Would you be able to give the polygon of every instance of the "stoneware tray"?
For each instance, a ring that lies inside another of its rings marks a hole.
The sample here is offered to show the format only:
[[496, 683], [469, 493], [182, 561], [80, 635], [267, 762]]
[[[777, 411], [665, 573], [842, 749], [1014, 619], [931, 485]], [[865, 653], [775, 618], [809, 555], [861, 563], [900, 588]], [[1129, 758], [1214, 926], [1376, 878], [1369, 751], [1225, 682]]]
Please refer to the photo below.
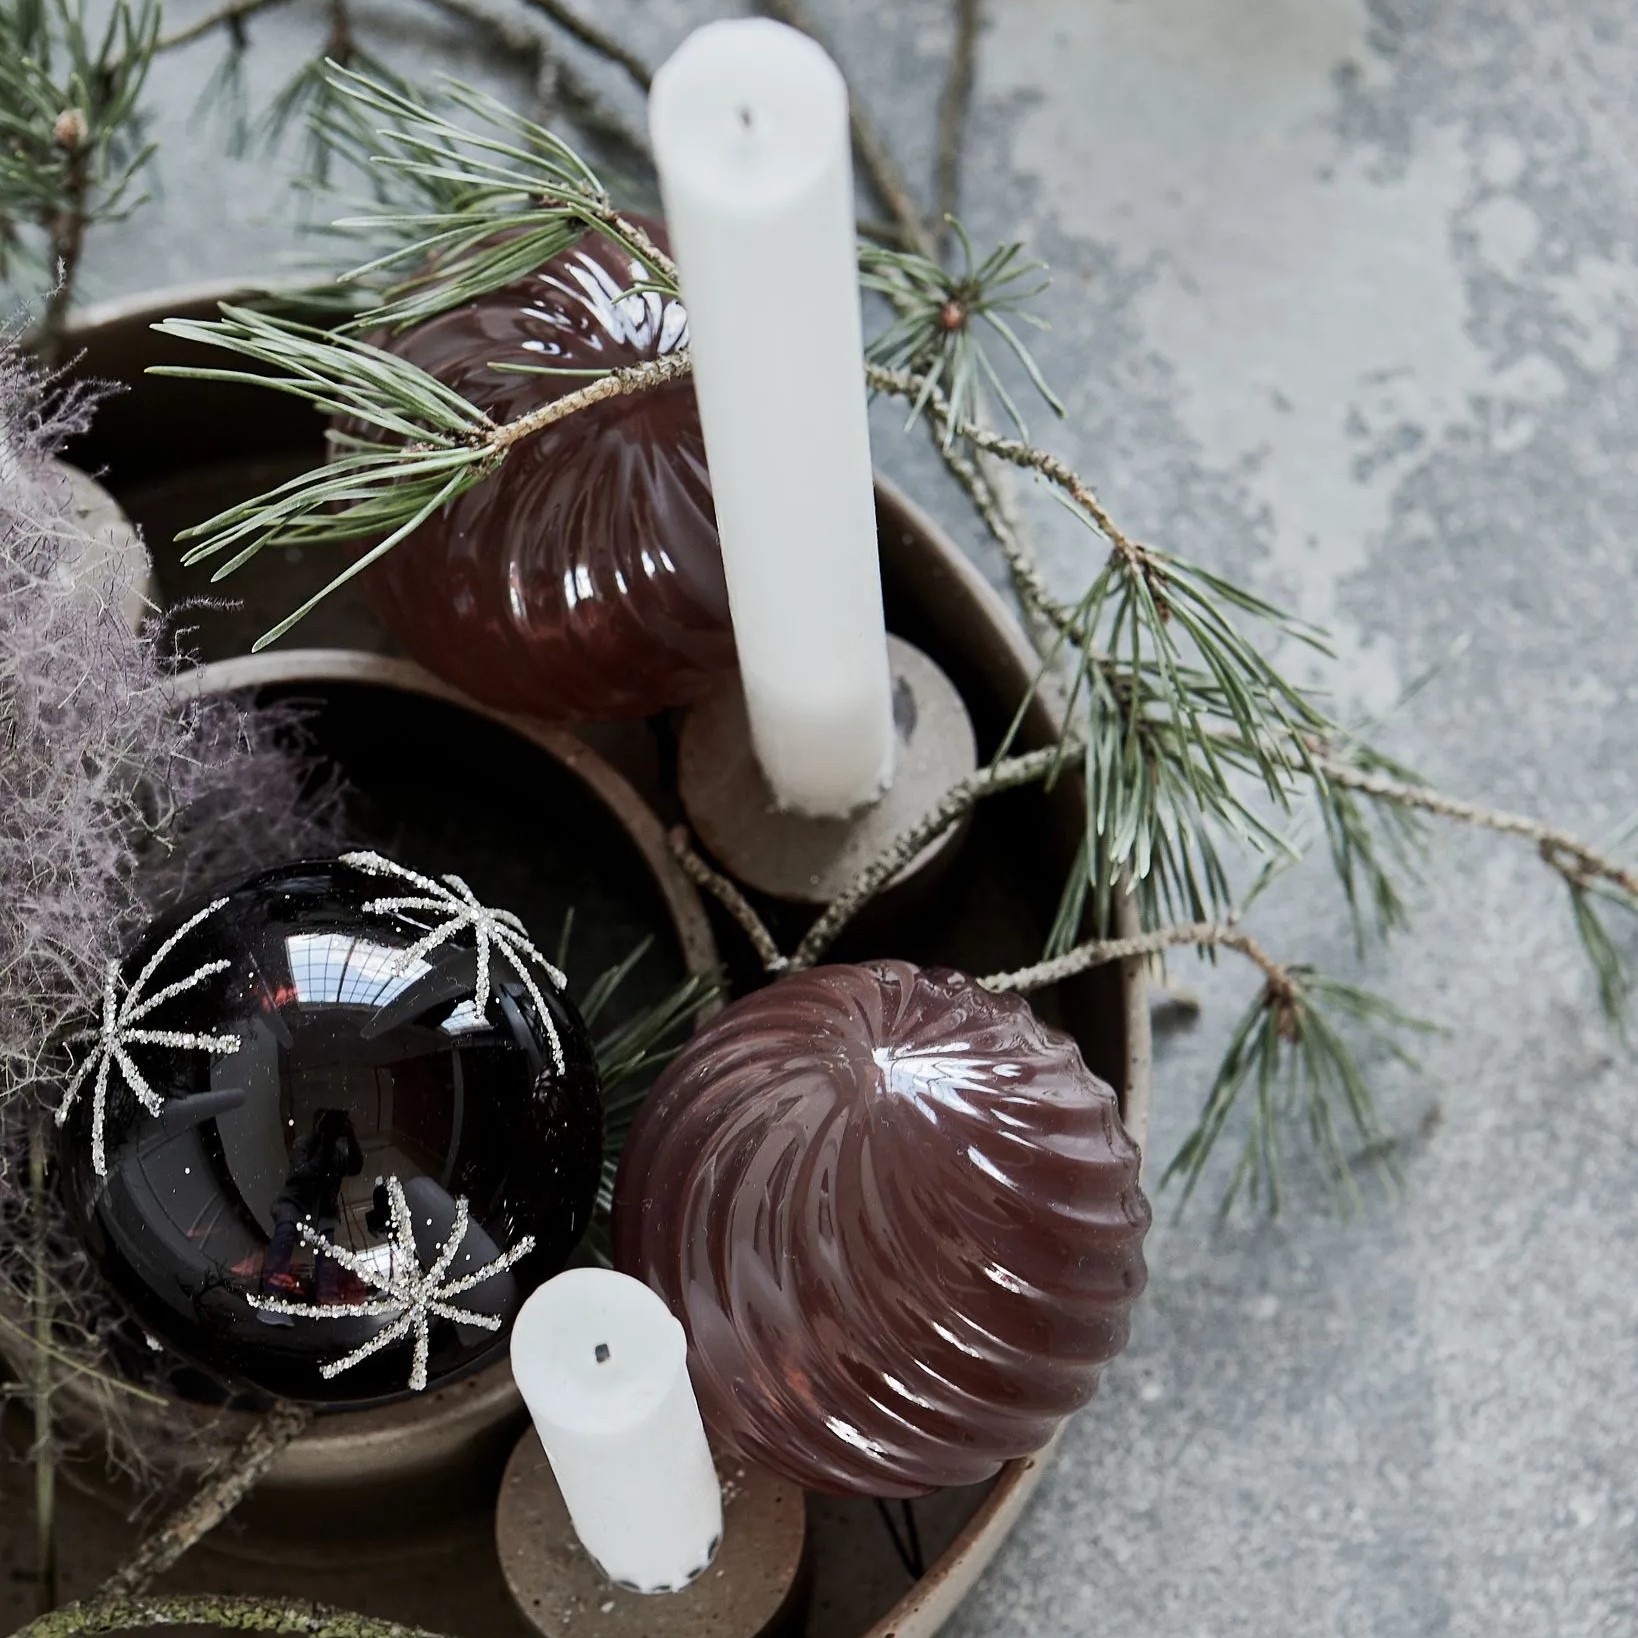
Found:
[[[644, 726], [586, 730], [580, 737], [492, 717], [397, 658], [355, 586], [321, 606], [283, 647], [247, 662], [250, 640], [334, 571], [334, 558], [268, 551], [224, 589], [177, 565], [175, 531], [319, 459], [321, 427], [305, 406], [270, 392], [145, 376], [148, 365], [185, 359], [189, 349], [149, 328], [168, 315], [210, 316], [231, 288], [173, 290], [85, 311], [77, 324], [78, 373], [121, 384], [71, 458], [100, 479], [146, 534], [163, 606], [226, 589], [243, 607], [174, 615], [209, 668], [199, 687], [274, 687], [317, 700], [321, 741], [332, 717], [342, 737], [359, 688], [411, 702], [401, 741], [405, 777], [440, 778], [436, 735], [415, 727], [415, 710], [469, 711], [532, 755], [551, 757], [623, 826], [678, 971], [709, 964], [713, 931], [660, 845], [660, 827], [678, 818], [663, 787], [656, 736]], [[181, 1590], [297, 1595], [389, 1616], [468, 1638], [521, 1638], [530, 1630], [512, 1608], [493, 1554], [493, 1501], [505, 1457], [523, 1422], [503, 1367], [407, 1406], [326, 1417], [290, 1450], [235, 1517], [172, 1571], [165, 1585]], [[1013, 1527], [1052, 1454], [1010, 1464], [993, 1482], [914, 1503], [914, 1550], [898, 1517], [898, 1544], [872, 1502], [810, 1498], [812, 1596], [803, 1630], [814, 1638], [928, 1638], [950, 1616]], [[980, 972], [1024, 964], [1038, 956], [1083, 825], [1082, 782], [1073, 778], [986, 801], [935, 897], [890, 899], [854, 927], [834, 952], [839, 960], [886, 953]], [[884, 480], [876, 494], [889, 627], [934, 656], [959, 687], [975, 722], [981, 759], [994, 751], [1035, 671], [1034, 655], [1007, 608], [937, 525]], [[1127, 1125], [1142, 1142], [1149, 1098], [1149, 1028], [1142, 970], [1134, 964], [1098, 970], [1036, 997], [1038, 1011], [1076, 1035], [1092, 1068], [1121, 1090]], [[63, 1508], [63, 1597], [87, 1593], [140, 1535], [130, 1494], [86, 1469], [69, 1473]], [[0, 1632], [32, 1614], [32, 1591], [13, 1574], [32, 1550], [27, 1468], [0, 1465]], [[1049, 704], [1038, 699], [1025, 719], [1022, 749], [1055, 738]], [[719, 924], [715, 935], [731, 971], [748, 976], [738, 931]], [[550, 812], [520, 816], [519, 834], [552, 846]], [[196, 1413], [181, 1402], [153, 1428], [156, 1441], [183, 1430]], [[27, 1427], [10, 1428], [13, 1446], [26, 1447]], [[1136, 931], [1126, 906], [1121, 931]]]

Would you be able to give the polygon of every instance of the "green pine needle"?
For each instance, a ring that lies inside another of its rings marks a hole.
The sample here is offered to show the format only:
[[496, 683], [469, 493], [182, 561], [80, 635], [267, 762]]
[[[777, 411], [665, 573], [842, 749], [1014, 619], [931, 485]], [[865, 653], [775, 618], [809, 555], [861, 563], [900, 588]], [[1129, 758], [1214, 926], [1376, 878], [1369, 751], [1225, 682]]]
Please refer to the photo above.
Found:
[[859, 249], [861, 287], [884, 295], [895, 311], [893, 322], [867, 345], [866, 359], [890, 369], [911, 371], [925, 378], [924, 390], [912, 403], [907, 425], [924, 415], [935, 393], [942, 393], [951, 408], [940, 433], [946, 448], [953, 447], [963, 427], [980, 422], [987, 397], [993, 395], [1021, 435], [1027, 436], [1024, 419], [984, 343], [986, 334], [1019, 364], [1036, 392], [1060, 417], [1065, 411], [1014, 326], [1047, 327], [1029, 307], [1048, 287], [1043, 264], [1025, 259], [1020, 243], [1004, 244], [975, 264], [973, 245], [964, 227], [952, 217], [947, 219], [962, 250], [963, 266], [949, 271], [922, 254], [867, 244]]
[[598, 231], [622, 246], [653, 282], [675, 295], [675, 269], [650, 241], [619, 215], [598, 177], [573, 148], [545, 128], [470, 87], [451, 81], [445, 87], [446, 114], [382, 78], [328, 63], [323, 73], [336, 102], [316, 120], [315, 130], [331, 149], [368, 168], [376, 177], [379, 208], [339, 220], [334, 229], [372, 246], [371, 255], [340, 277], [377, 297], [354, 321], [354, 328], [409, 325], [508, 284], [576, 243], [588, 231]]
[[332, 460], [185, 530], [179, 539], [192, 542], [182, 560], [191, 564], [226, 556], [212, 578], [226, 578], [268, 545], [321, 546], [366, 539], [374, 543], [318, 593], [257, 640], [258, 650], [287, 632], [326, 596], [378, 559], [449, 501], [479, 481], [505, 457], [487, 440], [495, 426], [484, 413], [421, 369], [363, 341], [334, 334], [272, 314], [223, 304], [219, 320], [170, 319], [154, 326], [162, 334], [229, 352], [254, 367], [156, 366], [152, 374], [262, 386], [302, 398], [326, 414], [358, 423], [359, 433], [331, 434]]
[[1168, 1166], [1161, 1183], [1183, 1179], [1179, 1210], [1191, 1199], [1217, 1146], [1241, 1106], [1246, 1131], [1220, 1207], [1225, 1215], [1242, 1195], [1272, 1215], [1279, 1211], [1283, 1196], [1285, 1130], [1293, 1122], [1303, 1123], [1344, 1211], [1359, 1204], [1356, 1162], [1342, 1136], [1347, 1131], [1357, 1139], [1365, 1157], [1393, 1177], [1393, 1143], [1385, 1134], [1368, 1084], [1346, 1035], [1363, 1033], [1379, 1050], [1414, 1068], [1404, 1037], [1433, 1027], [1368, 991], [1299, 966], [1284, 969], [1283, 981], [1268, 981], [1235, 1028], [1196, 1125]]

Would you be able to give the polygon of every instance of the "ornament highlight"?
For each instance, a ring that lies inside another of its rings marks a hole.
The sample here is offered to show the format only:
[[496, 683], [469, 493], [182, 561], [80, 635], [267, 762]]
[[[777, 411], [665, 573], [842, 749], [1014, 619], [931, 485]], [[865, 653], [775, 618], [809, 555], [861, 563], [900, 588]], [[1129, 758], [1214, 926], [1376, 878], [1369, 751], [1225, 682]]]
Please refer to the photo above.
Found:
[[1151, 1216], [1138, 1182], [1139, 1152], [1121, 1125], [1115, 1092], [1091, 1073], [1071, 1038], [1042, 1024], [1019, 996], [989, 993], [961, 974], [885, 961], [795, 973], [738, 1002], [691, 1042], [660, 1078], [627, 1143], [615, 1194], [615, 1264], [660, 1292], [689, 1332], [691, 1373], [707, 1426], [719, 1443], [812, 1489], [900, 1497], [985, 1479], [1007, 1460], [1042, 1448], [1062, 1418], [1091, 1398], [1101, 1369], [1126, 1344], [1131, 1308], [1146, 1280], [1141, 1244]]
[[[459, 877], [436, 881], [373, 853], [271, 870], [155, 925], [109, 979], [102, 1016], [59, 1108], [59, 1167], [69, 1210], [109, 1282], [149, 1333], [223, 1378], [297, 1399], [370, 1401], [438, 1384], [492, 1359], [525, 1294], [565, 1263], [589, 1221], [601, 1168], [601, 1107], [591, 1041], [556, 972], [509, 913], [485, 907]], [[383, 879], [412, 890], [383, 896]]]
[[[734, 641], [693, 384], [685, 380], [580, 410], [514, 446], [498, 473], [450, 502], [371, 569], [363, 582], [381, 619], [415, 659], [485, 704], [559, 722], [642, 716], [691, 701], [735, 665]], [[378, 344], [426, 370], [502, 423], [584, 386], [589, 374], [639, 366], [688, 347], [688, 320], [681, 303], [638, 289], [650, 276], [641, 261], [599, 233], [588, 233], [578, 244], [511, 284], [401, 332], [376, 337]], [[530, 374], [497, 370], [496, 364], [522, 365]], [[663, 230], [642, 224], [663, 247]]]

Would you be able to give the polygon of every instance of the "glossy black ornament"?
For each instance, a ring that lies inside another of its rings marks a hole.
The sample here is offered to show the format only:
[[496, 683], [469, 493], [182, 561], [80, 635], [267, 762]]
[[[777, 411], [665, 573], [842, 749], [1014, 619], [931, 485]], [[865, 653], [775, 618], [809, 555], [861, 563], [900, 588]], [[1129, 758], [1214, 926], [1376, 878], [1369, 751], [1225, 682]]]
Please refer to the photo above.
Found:
[[457, 877], [435, 881], [371, 853], [272, 870], [153, 925], [108, 981], [99, 1017], [72, 1048], [78, 1064], [64, 1094], [59, 1159], [69, 1206], [106, 1278], [152, 1336], [230, 1381], [308, 1400], [375, 1401], [448, 1379], [497, 1355], [523, 1296], [563, 1265], [588, 1225], [601, 1168], [601, 1108], [592, 1043], [557, 974], [510, 915], [483, 906]]

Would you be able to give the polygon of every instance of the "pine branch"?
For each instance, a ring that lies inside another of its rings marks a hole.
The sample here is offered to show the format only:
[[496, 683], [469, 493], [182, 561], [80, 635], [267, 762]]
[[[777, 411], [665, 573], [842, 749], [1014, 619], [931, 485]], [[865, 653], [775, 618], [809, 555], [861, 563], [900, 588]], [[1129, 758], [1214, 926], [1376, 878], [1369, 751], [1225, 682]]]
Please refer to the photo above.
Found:
[[1265, 950], [1231, 920], [1168, 925], [1128, 937], [1087, 940], [1060, 955], [1021, 969], [990, 974], [978, 982], [989, 990], [1027, 993], [1050, 986], [1103, 965], [1159, 954], [1178, 947], [1229, 948], [1255, 962], [1270, 983], [1285, 983], [1286, 973]]
[[139, 1597], [159, 1577], [226, 1518], [251, 1491], [286, 1448], [313, 1423], [312, 1408], [281, 1400], [266, 1413], [241, 1445], [218, 1461], [194, 1494], [117, 1569], [99, 1587], [91, 1602], [100, 1605], [115, 1604]]
[[1402, 1037], [1432, 1027], [1372, 993], [1298, 965], [1277, 966], [1235, 1028], [1197, 1123], [1168, 1166], [1161, 1183], [1180, 1177], [1185, 1182], [1178, 1209], [1188, 1204], [1238, 1104], [1249, 1092], [1252, 1104], [1246, 1134], [1219, 1209], [1225, 1215], [1242, 1193], [1276, 1215], [1283, 1195], [1282, 1133], [1295, 1118], [1303, 1121], [1345, 1210], [1357, 1205], [1359, 1197], [1353, 1161], [1341, 1138], [1342, 1129], [1350, 1126], [1362, 1142], [1363, 1151], [1392, 1177], [1392, 1145], [1383, 1132], [1370, 1091], [1344, 1032], [1362, 1033], [1382, 1051], [1415, 1068]]
[[1021, 243], [1003, 244], [979, 262], [966, 230], [952, 216], [946, 220], [959, 242], [964, 262], [957, 271], [919, 253], [864, 245], [860, 251], [861, 286], [885, 296], [895, 311], [895, 321], [867, 345], [867, 360], [887, 370], [920, 377], [921, 387], [911, 403], [908, 425], [924, 416], [933, 394], [941, 394], [942, 413], [938, 417], [944, 448], [951, 448], [968, 430], [982, 424], [984, 399], [993, 394], [1017, 430], [1027, 435], [1023, 416], [980, 338], [980, 325], [1005, 345], [1042, 398], [1061, 416], [1064, 410], [1014, 326], [1020, 323], [1047, 328], [1028, 307], [1049, 287], [1042, 264], [1024, 259]]
[[1540, 820], [1447, 795], [1406, 776], [1409, 772], [1389, 765], [1362, 765], [1356, 751], [1346, 748], [1320, 747], [1316, 760], [1321, 776], [1336, 792], [1356, 792], [1374, 804], [1394, 810], [1427, 815], [1532, 843], [1543, 863], [1559, 875], [1569, 892], [1573, 923], [1596, 979], [1601, 1008], [1612, 1027], [1625, 1036], [1627, 1004], [1634, 984], [1625, 957], [1605, 923], [1600, 906], [1611, 906], [1627, 916], [1638, 917], [1638, 869], [1617, 859], [1610, 847], [1626, 845], [1638, 829], [1638, 821], [1621, 829], [1613, 843], [1602, 847]]
[[227, 351], [257, 367], [244, 369], [184, 365], [156, 367], [153, 374], [260, 386], [304, 399], [326, 414], [362, 424], [360, 432], [333, 434], [331, 462], [197, 524], [178, 537], [191, 543], [182, 560], [189, 565], [230, 554], [212, 580], [228, 577], [270, 544], [320, 546], [367, 538], [375, 542], [312, 597], [257, 640], [257, 651], [285, 634], [325, 598], [392, 549], [442, 506], [493, 472], [517, 443], [593, 403], [678, 382], [691, 368], [686, 350], [605, 375], [510, 422], [499, 424], [426, 372], [368, 343], [260, 312], [223, 304], [219, 320], [170, 319], [154, 327], [165, 335]]
[[378, 299], [351, 324], [354, 330], [414, 323], [512, 282], [577, 242], [586, 231], [597, 231], [626, 249], [655, 287], [676, 295], [676, 267], [642, 229], [619, 212], [595, 173], [570, 146], [543, 127], [473, 89], [451, 81], [446, 88], [449, 116], [381, 78], [329, 66], [325, 74], [348, 117], [323, 117], [318, 126], [326, 141], [382, 175], [384, 193], [402, 195], [391, 206], [336, 221], [335, 231], [360, 237], [373, 248], [370, 257], [339, 277]]
[[158, 0], [115, 0], [100, 34], [89, 30], [82, 6], [62, 3], [0, 7], [0, 276], [11, 276], [13, 259], [32, 260], [48, 291], [38, 345], [48, 364], [60, 358], [64, 321], [73, 302], [86, 231], [93, 223], [120, 219], [142, 202], [131, 191], [153, 148], [140, 142], [142, 119], [139, 103], [158, 35]]
[[1359, 791], [1377, 801], [1415, 809], [1444, 819], [1534, 842], [1547, 863], [1571, 880], [1582, 885], [1601, 880], [1628, 897], [1638, 898], [1638, 869], [1629, 867], [1570, 833], [1535, 819], [1445, 795], [1436, 790], [1360, 769], [1323, 751], [1318, 758], [1319, 768], [1331, 782]]

